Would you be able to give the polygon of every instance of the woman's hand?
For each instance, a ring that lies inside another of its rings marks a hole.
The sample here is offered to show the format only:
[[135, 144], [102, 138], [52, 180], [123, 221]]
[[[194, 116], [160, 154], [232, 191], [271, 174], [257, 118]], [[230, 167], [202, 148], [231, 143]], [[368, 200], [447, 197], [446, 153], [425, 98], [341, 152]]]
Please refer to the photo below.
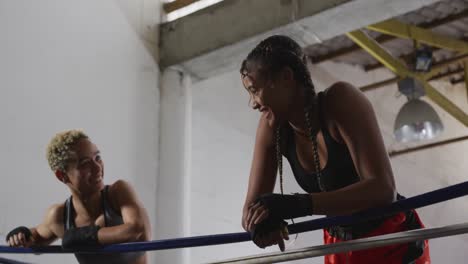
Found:
[[269, 211], [268, 208], [261, 203], [260, 202], [256, 202], [249, 205], [249, 206], [246, 213], [244, 213], [243, 222], [243, 226], [246, 231], [251, 232], [252, 232], [254, 226], [266, 219], [269, 215]]
[[260, 234], [254, 237], [253, 241], [258, 247], [263, 248], [274, 245], [278, 245], [280, 250], [283, 251], [285, 250], [285, 245], [284, 240], [289, 240], [289, 238], [288, 231], [286, 226], [284, 226], [280, 228], [264, 234]]
[[7, 243], [12, 247], [30, 247], [32, 244], [32, 234], [29, 228], [22, 226], [21, 226], [14, 229], [7, 234], [6, 239]]
[[284, 240], [288, 240], [289, 238], [286, 222], [280, 219], [274, 219], [268, 218], [269, 214], [268, 210], [265, 206], [258, 202], [251, 204], [245, 211], [244, 209], [242, 225], [245, 230], [251, 233], [252, 237], [252, 240], [258, 247], [263, 248], [274, 245], [278, 245], [281, 251], [285, 250]]

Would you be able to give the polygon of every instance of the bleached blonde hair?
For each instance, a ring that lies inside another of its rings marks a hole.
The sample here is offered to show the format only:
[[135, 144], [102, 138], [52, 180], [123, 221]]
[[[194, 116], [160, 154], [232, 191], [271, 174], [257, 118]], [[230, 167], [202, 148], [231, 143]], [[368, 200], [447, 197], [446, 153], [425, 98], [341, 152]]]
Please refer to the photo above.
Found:
[[81, 139], [85, 139], [90, 138], [81, 130], [73, 129], [58, 133], [53, 137], [47, 147], [46, 152], [46, 156], [50, 167], [54, 172], [58, 170], [65, 172], [67, 168], [68, 163], [74, 159], [75, 153], [72, 147]]

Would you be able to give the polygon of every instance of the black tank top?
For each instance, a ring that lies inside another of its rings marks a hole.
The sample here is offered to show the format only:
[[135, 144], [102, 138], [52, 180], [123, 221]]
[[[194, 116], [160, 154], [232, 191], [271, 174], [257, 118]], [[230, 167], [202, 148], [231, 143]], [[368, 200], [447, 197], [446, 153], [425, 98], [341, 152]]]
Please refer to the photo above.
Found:
[[282, 153], [287, 159], [290, 165], [294, 175], [298, 183], [302, 189], [309, 193], [314, 193], [324, 191], [333, 191], [350, 185], [359, 181], [359, 176], [354, 166], [352, 158], [346, 145], [338, 142], [330, 135], [325, 122], [323, 110], [323, 92], [318, 93], [318, 116], [321, 129], [327, 150], [328, 157], [326, 165], [321, 171], [321, 180], [323, 191], [319, 186], [317, 175], [316, 173], [307, 173], [300, 163], [297, 154], [293, 128], [288, 123], [282, 127], [281, 135], [283, 140], [282, 145]]
[[[327, 151], [328, 156], [326, 165], [321, 171], [321, 176], [320, 180], [322, 184], [322, 188], [320, 188], [316, 172], [310, 173], [306, 172], [300, 163], [297, 155], [296, 148], [295, 137], [293, 129], [288, 123], [282, 127], [282, 137], [285, 142], [281, 142], [282, 154], [286, 157], [289, 162], [295, 178], [302, 189], [309, 193], [314, 193], [328, 191], [333, 191], [350, 185], [359, 181], [360, 179], [349, 151], [346, 145], [338, 142], [332, 138], [327, 128], [323, 112], [324, 106], [324, 92], [318, 93], [318, 116], [320, 125]], [[349, 236], [348, 232], [360, 236], [372, 230], [378, 226], [387, 218], [385, 217], [376, 219], [353, 225], [340, 226], [332, 227], [343, 233], [339, 235], [335, 232], [341, 239], [341, 235]], [[325, 228], [330, 232], [332, 232], [331, 228]]]
[[[128, 264], [133, 263], [140, 257], [146, 253], [144, 252], [131, 252], [127, 253], [112, 253], [90, 254], [75, 254], [76, 258], [80, 264], [99, 264], [103, 263], [122, 264]], [[121, 215], [116, 212], [110, 205], [108, 199], [108, 190], [109, 186], [107, 184], [101, 192], [101, 199], [102, 209], [104, 214], [105, 226], [107, 227], [119, 225], [124, 223]], [[64, 227], [65, 231], [72, 228], [76, 228], [74, 220], [76, 215], [75, 210], [73, 206], [72, 197], [70, 197], [65, 201], [64, 216]]]

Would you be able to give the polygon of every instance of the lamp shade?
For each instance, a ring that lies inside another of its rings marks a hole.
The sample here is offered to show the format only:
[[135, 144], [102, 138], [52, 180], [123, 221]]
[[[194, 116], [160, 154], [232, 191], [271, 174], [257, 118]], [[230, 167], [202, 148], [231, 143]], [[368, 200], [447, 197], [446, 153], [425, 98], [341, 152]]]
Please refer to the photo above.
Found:
[[394, 128], [394, 135], [397, 141], [402, 142], [407, 142], [425, 140], [434, 138], [443, 131], [443, 125], [438, 115], [432, 107], [427, 103], [419, 99], [410, 99], [407, 103], [406, 102], [400, 110], [396, 118]]

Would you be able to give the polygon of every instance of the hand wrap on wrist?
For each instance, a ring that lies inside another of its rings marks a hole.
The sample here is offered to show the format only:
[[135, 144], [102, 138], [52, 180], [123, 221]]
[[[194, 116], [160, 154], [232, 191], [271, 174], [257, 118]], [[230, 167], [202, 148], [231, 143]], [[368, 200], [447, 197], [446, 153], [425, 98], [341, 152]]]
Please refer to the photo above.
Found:
[[14, 235], [21, 233], [25, 236], [26, 241], [28, 241], [32, 235], [30, 229], [24, 226], [19, 226], [9, 232], [6, 237], [6, 241], [7, 241]]
[[289, 219], [306, 216], [308, 215], [312, 215], [313, 208], [311, 196], [308, 194], [296, 194], [292, 195], [272, 194], [264, 194], [257, 199], [257, 202], [261, 203], [264, 206], [269, 210], [269, 218]]
[[65, 232], [62, 241], [62, 249], [92, 249], [100, 246], [97, 234], [100, 227], [96, 225], [91, 225], [93, 226], [88, 226], [70, 229]]

